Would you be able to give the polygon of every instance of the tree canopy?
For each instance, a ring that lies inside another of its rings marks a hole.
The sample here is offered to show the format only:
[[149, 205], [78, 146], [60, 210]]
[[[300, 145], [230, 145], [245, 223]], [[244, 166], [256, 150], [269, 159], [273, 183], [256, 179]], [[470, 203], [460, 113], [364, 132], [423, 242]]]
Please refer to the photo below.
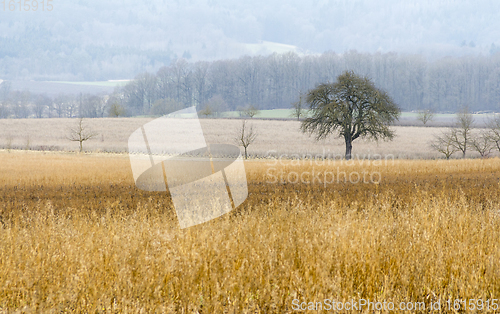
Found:
[[333, 133], [345, 139], [346, 148], [345, 158], [351, 160], [352, 142], [358, 138], [368, 138], [376, 140], [383, 139], [390, 139], [394, 138], [394, 132], [389, 128], [390, 124], [399, 118], [400, 109], [386, 92], [376, 88], [368, 77], [362, 77], [349, 70], [338, 76], [336, 83], [324, 83], [309, 91], [306, 97], [306, 101], [310, 109], [311, 117], [304, 120], [301, 126], [302, 132], [315, 133], [317, 140], [325, 138]]

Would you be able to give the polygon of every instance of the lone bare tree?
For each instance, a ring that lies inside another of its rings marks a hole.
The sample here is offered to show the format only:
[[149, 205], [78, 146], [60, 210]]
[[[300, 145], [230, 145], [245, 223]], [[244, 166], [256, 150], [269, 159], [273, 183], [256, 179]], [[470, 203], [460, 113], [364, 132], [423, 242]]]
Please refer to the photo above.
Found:
[[246, 120], [243, 120], [242, 125], [238, 130], [236, 136], [234, 140], [238, 146], [242, 146], [244, 149], [245, 159], [248, 159], [247, 148], [256, 140], [257, 136], [257, 132], [254, 130], [253, 125], [248, 126], [246, 123]]
[[252, 105], [248, 105], [244, 110], [244, 114], [249, 117], [252, 118], [260, 113], [260, 111], [257, 106]]
[[303, 132], [316, 133], [316, 140], [325, 138], [332, 133], [336, 133], [345, 140], [346, 150], [345, 156], [347, 160], [351, 159], [352, 147], [352, 142], [358, 138], [385, 139], [391, 139], [395, 136], [389, 125], [399, 118], [400, 110], [387, 93], [376, 88], [374, 84], [366, 77], [361, 77], [348, 70], [340, 75], [335, 83], [324, 83], [309, 91], [306, 98], [312, 117], [305, 119], [302, 123], [301, 128]]
[[292, 108], [291, 117], [297, 118], [298, 122], [299, 121], [301, 117], [305, 115], [306, 111], [304, 100], [304, 95], [301, 93], [297, 102], [292, 103]]
[[80, 154], [83, 150], [83, 142], [84, 142], [93, 138], [97, 136], [99, 134], [87, 128], [83, 123], [84, 118], [79, 118], [77, 123], [75, 127], [70, 130], [70, 134], [67, 138], [71, 141], [79, 142]]
[[204, 108], [198, 112], [198, 113], [206, 118], [207, 118], [213, 114], [213, 111], [210, 105], [208, 104], [206, 104]]
[[431, 121], [434, 117], [434, 113], [432, 109], [427, 109], [423, 110], [420, 110], [417, 115], [417, 119], [422, 122], [424, 126], [425, 126], [427, 122]]
[[452, 143], [458, 150], [462, 152], [463, 159], [465, 158], [467, 149], [471, 144], [472, 131], [474, 123], [474, 119], [473, 115], [469, 112], [467, 107], [465, 107], [456, 114], [456, 122], [455, 127], [451, 130]]
[[431, 147], [437, 151], [445, 155], [446, 159], [448, 160], [454, 153], [458, 151], [458, 149], [453, 145], [453, 141], [450, 132], [446, 133], [442, 133], [441, 135], [436, 135], [434, 139], [430, 144]]
[[226, 102], [223, 98], [223, 97], [219, 95], [216, 95], [212, 97], [207, 101], [206, 106], [210, 108], [210, 115], [213, 116], [218, 117], [222, 116], [223, 112], [228, 111], [228, 106]]
[[111, 117], [117, 117], [124, 116], [125, 114], [125, 110], [123, 106], [119, 104], [116, 100], [112, 100], [114, 101], [109, 102], [108, 116]]

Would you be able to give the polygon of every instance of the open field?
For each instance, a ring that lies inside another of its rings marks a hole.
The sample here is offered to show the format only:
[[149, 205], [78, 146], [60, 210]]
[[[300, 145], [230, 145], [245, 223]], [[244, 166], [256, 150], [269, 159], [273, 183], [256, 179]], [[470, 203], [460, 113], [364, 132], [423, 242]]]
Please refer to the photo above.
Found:
[[[250, 196], [238, 209], [215, 220], [187, 229], [180, 230], [168, 193], [142, 192], [135, 187], [126, 155], [25, 152], [0, 153], [0, 311], [48, 313], [72, 312], [101, 313], [129, 312], [134, 313], [166, 312], [171, 313], [292, 313], [297, 302], [320, 302], [327, 298], [339, 301], [366, 299], [391, 302], [424, 302], [428, 313], [430, 302], [441, 301], [441, 309], [448, 313], [447, 300], [466, 299], [500, 299], [500, 160], [496, 158], [482, 160], [422, 161], [390, 160], [348, 164], [342, 161], [319, 163], [309, 161], [257, 160], [245, 163]], [[312, 178], [312, 172], [346, 173], [351, 180], [353, 173], [381, 174], [379, 179], [365, 183], [345, 182], [339, 174], [339, 181], [326, 184]], [[303, 182], [294, 183], [300, 174]]]
[[[300, 151], [300, 157], [310, 154], [333, 158], [339, 158], [345, 154], [345, 146], [342, 140], [333, 137], [317, 142], [314, 138], [300, 132], [300, 122], [292, 120], [284, 121], [251, 119], [249, 123], [253, 125], [258, 133], [257, 141], [249, 147], [249, 154], [255, 157], [262, 157], [285, 154], [290, 158], [295, 158]], [[77, 119], [0, 119], [0, 149], [53, 150], [74, 151], [78, 149], [78, 143], [69, 141], [70, 128], [75, 126]], [[395, 126], [396, 138], [392, 141], [387, 142], [383, 141], [378, 142], [366, 141], [359, 139], [353, 143], [353, 155], [362, 158], [372, 158], [377, 155], [384, 156], [388, 155], [403, 159], [423, 159], [442, 158], [440, 154], [432, 150], [429, 145], [433, 137], [446, 129], [435, 127], [409, 127]], [[99, 152], [128, 152], [127, 142], [130, 134], [154, 118], [101, 118], [99, 119], [85, 119], [84, 123], [99, 134], [95, 139], [85, 142], [84, 149], [88, 151]], [[242, 121], [238, 119], [200, 119], [208, 143], [221, 144], [232, 144]], [[470, 152], [467, 156], [478, 157], [478, 153]]]
[[[273, 109], [271, 110], [261, 110], [255, 118], [264, 119], [297, 119], [291, 116], [293, 109]], [[427, 126], [436, 127], [448, 127], [453, 126], [456, 116], [455, 114], [446, 114], [436, 113], [431, 121], [428, 122]], [[419, 127], [424, 125], [417, 119], [418, 115], [416, 112], [402, 112], [399, 121], [395, 122], [395, 125], [400, 126], [414, 126]], [[489, 118], [494, 117], [495, 114], [491, 113], [486, 114], [482, 113], [483, 114], [472, 114], [478, 126], [483, 126]], [[223, 112], [223, 117], [239, 117], [239, 112], [235, 111]]]

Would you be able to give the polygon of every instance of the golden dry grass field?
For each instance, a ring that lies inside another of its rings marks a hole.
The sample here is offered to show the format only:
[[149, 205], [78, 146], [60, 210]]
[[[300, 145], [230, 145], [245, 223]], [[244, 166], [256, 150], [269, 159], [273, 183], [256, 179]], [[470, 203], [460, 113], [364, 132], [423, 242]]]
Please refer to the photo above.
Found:
[[[397, 306], [402, 302], [424, 302], [426, 307], [419, 312], [430, 312], [430, 303], [440, 301], [441, 312], [450, 312], [447, 301], [476, 299], [485, 303], [482, 312], [493, 313], [493, 299], [500, 299], [500, 159], [418, 161], [394, 160], [364, 163], [253, 160], [245, 163], [249, 188], [248, 199], [236, 210], [209, 222], [186, 229], [179, 229], [169, 194], [141, 191], [135, 188], [128, 158], [124, 155], [23, 152], [0, 152], [0, 313], [293, 313], [299, 307], [330, 299], [338, 302], [363, 299], [392, 302]], [[376, 180], [355, 183], [340, 181], [326, 184], [313, 179], [312, 172], [344, 173], [353, 180], [352, 173], [367, 174]], [[358, 312], [374, 313], [366, 307]], [[293, 183], [299, 175], [302, 182]]]

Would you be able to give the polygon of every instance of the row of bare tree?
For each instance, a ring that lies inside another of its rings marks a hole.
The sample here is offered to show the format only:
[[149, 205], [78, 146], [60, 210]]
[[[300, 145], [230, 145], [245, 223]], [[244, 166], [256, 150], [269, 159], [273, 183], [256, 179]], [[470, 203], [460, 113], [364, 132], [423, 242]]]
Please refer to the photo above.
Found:
[[361, 75], [370, 77], [376, 86], [390, 94], [403, 111], [421, 110], [429, 107], [437, 111], [454, 112], [465, 103], [472, 111], [487, 110], [498, 111], [500, 102], [500, 53], [489, 56], [472, 56], [457, 58], [447, 58], [430, 61], [419, 55], [403, 55], [394, 53], [372, 54], [351, 51], [343, 54], [328, 52], [318, 55], [300, 56], [294, 53], [289, 53], [221, 60], [190, 63], [183, 59], [179, 59], [167, 66], [162, 67], [155, 73], [146, 72], [138, 75], [134, 80], [108, 97], [95, 95], [59, 96], [54, 99], [41, 95], [35, 97], [28, 92], [9, 91], [7, 81], [0, 85], [0, 117], [71, 117], [75, 116], [98, 117], [109, 115], [160, 115], [193, 105], [202, 111], [207, 105], [212, 113], [238, 109], [253, 105], [263, 109], [287, 108], [299, 99], [300, 95], [315, 87], [321, 82], [331, 82], [346, 70], [352, 70]]
[[0, 86], [0, 90], [4, 91], [0, 95], [0, 118], [28, 118], [32, 117], [36, 118], [55, 117], [61, 118], [66, 117], [86, 117], [93, 118], [125, 115], [124, 109], [115, 98], [104, 95], [82, 94], [77, 95], [65, 94], [61, 94], [53, 98], [44, 94], [33, 94], [28, 91], [10, 91], [8, 87], [4, 87], [10, 82], [3, 82]]
[[[8, 86], [10, 82], [4, 82], [0, 86], [0, 118], [49, 118], [53, 117], [64, 118], [80, 117], [91, 118], [125, 116], [133, 113], [126, 109], [122, 96], [118, 91], [110, 96], [106, 95], [81, 94], [77, 95], [67, 94], [60, 94], [53, 98], [43, 94], [33, 94], [28, 91], [10, 91]], [[200, 115], [206, 117], [219, 117], [221, 113], [229, 110], [229, 107], [223, 98], [219, 95], [215, 95], [209, 99], [199, 111]], [[185, 108], [182, 104], [170, 98], [165, 99], [157, 99], [151, 106], [151, 110], [146, 114], [157, 115], [164, 115]], [[259, 113], [259, 106], [250, 104], [246, 106], [235, 108], [241, 117], [252, 117]]]
[[465, 108], [456, 114], [456, 121], [455, 126], [447, 130], [436, 136], [430, 144], [433, 149], [443, 154], [447, 160], [455, 153], [460, 152], [465, 159], [467, 151], [471, 150], [479, 153], [481, 157], [485, 158], [489, 156], [493, 150], [497, 149], [500, 153], [500, 116], [496, 115], [488, 120], [486, 128], [480, 129], [474, 129], [474, 116]]
[[439, 111], [455, 112], [466, 103], [472, 111], [487, 110], [497, 110], [500, 102], [500, 53], [489, 56], [472, 56], [457, 58], [446, 58], [430, 61], [419, 55], [404, 55], [393, 53], [379, 53], [371, 54], [352, 51], [342, 54], [329, 52], [318, 55], [300, 56], [294, 53], [276, 54], [268, 56], [246, 57], [208, 62], [204, 61], [190, 63], [183, 59], [179, 59], [168, 66], [164, 66], [155, 73], [143, 73], [139, 75], [119, 92], [122, 103], [132, 114], [147, 114], [154, 110], [155, 104], [158, 100], [167, 100], [182, 107], [195, 106], [201, 109], [216, 96], [225, 103], [228, 110], [232, 110], [252, 104], [258, 105], [262, 109], [289, 108], [290, 104], [298, 100], [300, 94], [312, 89], [320, 82], [332, 82], [346, 70], [351, 70], [361, 75], [370, 77], [376, 85], [390, 94], [403, 111], [409, 111], [430, 108]]

